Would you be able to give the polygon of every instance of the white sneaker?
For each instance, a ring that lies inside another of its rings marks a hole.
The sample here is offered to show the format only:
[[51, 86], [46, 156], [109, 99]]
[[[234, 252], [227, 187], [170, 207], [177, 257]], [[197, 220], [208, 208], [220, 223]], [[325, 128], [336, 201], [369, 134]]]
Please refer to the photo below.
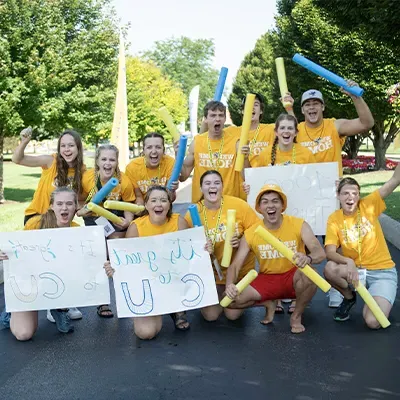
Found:
[[72, 307], [73, 308], [69, 308], [68, 315], [71, 320], [75, 320], [82, 319], [82, 314], [78, 308]]
[[[70, 308], [68, 312], [68, 315], [71, 320], [77, 320], [82, 318], [82, 314], [78, 308], [72, 307], [74, 308]], [[47, 318], [50, 322], [55, 323], [55, 321], [52, 315], [51, 314], [50, 310], [47, 310]]]
[[342, 302], [343, 298], [343, 296], [340, 292], [333, 288], [332, 287], [329, 291], [329, 307], [332, 308], [338, 308]]
[[284, 303], [291, 303], [292, 301], [292, 299], [282, 299], [281, 302]]

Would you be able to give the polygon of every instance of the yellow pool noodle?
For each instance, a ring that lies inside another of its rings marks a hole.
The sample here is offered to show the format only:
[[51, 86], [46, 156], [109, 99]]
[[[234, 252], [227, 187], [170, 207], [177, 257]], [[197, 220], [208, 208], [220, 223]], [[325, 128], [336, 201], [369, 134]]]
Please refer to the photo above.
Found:
[[389, 320], [387, 318], [384, 314], [375, 300], [365, 287], [360, 281], [356, 289], [357, 291], [360, 295], [375, 317], [376, 319], [382, 327], [382, 328], [386, 328], [391, 325], [390, 324]]
[[142, 205], [138, 205], [126, 202], [118, 201], [112, 201], [108, 200], [104, 202], [104, 207], [108, 209], [127, 211], [131, 212], [135, 214], [141, 212], [146, 208]]
[[87, 205], [88, 208], [97, 215], [105, 217], [108, 220], [116, 224], [120, 224], [122, 222], [121, 218], [107, 210], [91, 202], [90, 201]]
[[248, 143], [248, 137], [251, 125], [252, 114], [254, 105], [255, 98], [255, 94], [247, 94], [244, 108], [243, 117], [240, 140], [235, 164], [235, 171], [242, 171], [244, 163], [244, 156], [241, 152], [241, 147]]
[[[294, 252], [286, 246], [267, 230], [261, 226], [258, 226], [254, 232], [259, 235], [277, 250], [292, 263], [293, 261]], [[323, 291], [327, 293], [332, 286], [313, 269], [308, 265], [303, 268], [299, 268], [300, 271], [304, 273], [307, 277]]]
[[[283, 57], [279, 57], [275, 59], [277, 74], [281, 96], [282, 100], [287, 93], [288, 93], [288, 89], [285, 70], [284, 61]], [[286, 108], [291, 106], [291, 103], [287, 102], [282, 102], [283, 106]]]
[[227, 212], [227, 224], [226, 235], [223, 252], [223, 257], [221, 262], [221, 266], [228, 268], [231, 262], [232, 252], [232, 246], [230, 243], [231, 240], [234, 235], [235, 231], [236, 219], [236, 210], [230, 208]]
[[158, 111], [158, 113], [160, 117], [164, 122], [167, 127], [173, 138], [174, 142], [179, 141], [180, 138], [180, 134], [169, 112], [165, 106], [162, 106]]
[[[248, 286], [256, 279], [258, 275], [257, 271], [253, 269], [253, 270], [249, 271], [236, 285], [237, 288], [239, 292], [239, 294], [243, 292], [244, 289]], [[232, 302], [234, 300], [230, 299], [227, 295], [221, 300], [220, 305], [225, 308], [229, 306]]]

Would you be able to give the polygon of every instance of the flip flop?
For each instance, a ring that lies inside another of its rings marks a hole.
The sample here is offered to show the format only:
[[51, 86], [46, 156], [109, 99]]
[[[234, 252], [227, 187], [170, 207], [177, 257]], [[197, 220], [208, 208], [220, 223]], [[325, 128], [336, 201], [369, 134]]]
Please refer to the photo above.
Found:
[[114, 316], [113, 312], [112, 311], [108, 305], [101, 305], [97, 307], [97, 314], [102, 318], [113, 318]]
[[175, 329], [182, 331], [187, 331], [190, 327], [190, 325], [186, 326], [183, 326], [183, 324], [188, 323], [186, 316], [186, 312], [178, 312], [180, 313], [175, 313], [169, 314], [173, 321], [174, 321]]
[[284, 314], [285, 312], [283, 306], [277, 305], [275, 310], [275, 314]]

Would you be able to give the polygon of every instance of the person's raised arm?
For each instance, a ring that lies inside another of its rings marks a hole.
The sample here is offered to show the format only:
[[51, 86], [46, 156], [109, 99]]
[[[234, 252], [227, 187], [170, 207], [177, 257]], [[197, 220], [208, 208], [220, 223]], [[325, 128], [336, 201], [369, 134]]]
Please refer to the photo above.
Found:
[[394, 171], [393, 175], [379, 190], [380, 195], [383, 199], [390, 195], [400, 184], [400, 162], [396, 167]]
[[14, 151], [12, 158], [12, 162], [21, 165], [29, 167], [45, 167], [49, 168], [53, 162], [53, 157], [50, 155], [43, 155], [35, 156], [25, 155], [25, 149], [30, 141], [32, 133], [32, 129], [30, 127], [22, 130], [20, 134], [21, 139], [20, 143]]
[[[374, 126], [374, 119], [372, 114], [368, 106], [362, 97], [358, 97], [353, 95], [346, 91], [342, 87], [342, 92], [346, 94], [353, 100], [358, 116], [358, 118], [349, 120], [350, 119], [339, 119], [335, 121], [335, 125], [339, 135], [344, 136], [351, 136], [362, 133], [367, 132]], [[348, 86], [359, 86], [355, 82], [348, 80]]]
[[183, 163], [179, 179], [182, 182], [186, 181], [189, 177], [194, 167], [194, 145], [195, 141], [193, 140], [190, 145], [188, 149], [188, 151]]
[[231, 264], [230, 265], [227, 270], [226, 281], [226, 288], [231, 284], [236, 284], [240, 270], [242, 267], [250, 250], [250, 248], [244, 235], [240, 240], [239, 248], [238, 249]]

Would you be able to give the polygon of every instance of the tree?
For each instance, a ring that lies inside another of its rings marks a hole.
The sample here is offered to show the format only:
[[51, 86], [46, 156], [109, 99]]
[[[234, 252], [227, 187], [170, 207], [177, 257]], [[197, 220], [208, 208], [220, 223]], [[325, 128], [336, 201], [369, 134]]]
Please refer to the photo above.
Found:
[[[354, 118], [356, 113], [349, 98], [341, 94], [337, 87], [325, 81], [290, 61], [294, 53], [301, 53], [315, 62], [340, 75], [354, 80], [366, 89], [364, 97], [373, 112], [376, 123], [369, 135], [375, 146], [376, 164], [377, 169], [385, 167], [385, 151], [398, 133], [398, 115], [387, 101], [386, 89], [395, 82], [398, 75], [397, 66], [400, 61], [400, 54], [384, 44], [367, 38], [362, 30], [348, 32], [337, 26], [334, 21], [311, 0], [285, 0], [278, 3], [278, 14], [275, 30], [258, 40], [264, 42], [268, 39], [268, 46], [273, 49], [273, 57], [268, 56], [264, 68], [276, 83], [277, 79], [273, 59], [279, 56], [286, 59], [286, 71], [289, 89], [295, 99], [299, 99], [303, 91], [312, 88], [320, 90], [324, 93], [327, 117], [332, 116], [339, 118]], [[265, 111], [265, 115], [276, 112], [277, 84], [275, 83]], [[295, 105], [296, 114], [301, 120], [300, 106], [298, 100]], [[240, 70], [253, 66], [244, 60]], [[360, 139], [353, 141], [352, 146], [360, 142]], [[252, 53], [247, 59], [254, 58]]]
[[0, 6], [0, 175], [0, 201], [4, 201], [3, 180], [3, 147], [4, 137], [16, 135], [25, 126], [32, 125], [40, 138], [50, 137], [58, 134], [67, 127], [72, 127], [86, 135], [92, 135], [106, 126], [111, 127], [116, 81], [118, 45], [119, 35], [115, 15], [110, 6], [112, 0], [76, 0], [72, 2], [68, 0], [9, 0]]
[[165, 125], [160, 119], [157, 114], [157, 110], [163, 106], [167, 107], [175, 121], [179, 122], [187, 118], [187, 99], [179, 85], [167, 77], [163, 75], [160, 69], [153, 62], [147, 62], [137, 58], [128, 57], [126, 62], [127, 84], [128, 109], [129, 132], [131, 141], [139, 140], [147, 133], [154, 131], [163, 133], [167, 141], [171, 141], [171, 136]]
[[219, 72], [212, 67], [212, 60], [214, 56], [214, 44], [212, 40], [203, 39], [193, 40], [186, 37], [172, 38], [163, 41], [156, 41], [153, 49], [144, 53], [145, 59], [153, 61], [162, 71], [166, 75], [176, 82], [180, 84], [186, 96], [188, 96], [192, 88], [200, 84], [199, 107], [202, 109], [207, 102], [213, 98], [214, 92], [217, 82]]

